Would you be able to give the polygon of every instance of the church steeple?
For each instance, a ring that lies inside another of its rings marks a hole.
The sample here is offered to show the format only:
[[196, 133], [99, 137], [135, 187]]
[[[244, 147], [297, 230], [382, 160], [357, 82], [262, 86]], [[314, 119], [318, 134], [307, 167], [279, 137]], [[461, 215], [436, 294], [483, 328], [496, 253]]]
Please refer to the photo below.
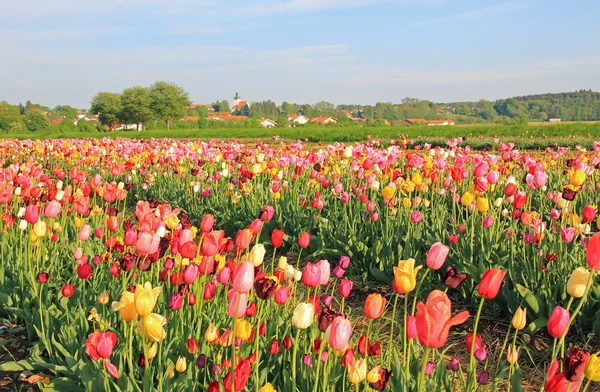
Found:
[[233, 100], [234, 106], [232, 107], [236, 108], [239, 103], [241, 102], [241, 98], [240, 98], [238, 93], [236, 91], [236, 94], [234, 98], [234, 102]]

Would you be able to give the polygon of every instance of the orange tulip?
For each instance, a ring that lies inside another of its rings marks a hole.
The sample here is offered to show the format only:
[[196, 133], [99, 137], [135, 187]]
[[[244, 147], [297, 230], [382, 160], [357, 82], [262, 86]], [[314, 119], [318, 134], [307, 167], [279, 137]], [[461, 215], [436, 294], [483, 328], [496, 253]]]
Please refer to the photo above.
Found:
[[373, 319], [379, 318], [382, 314], [384, 310], [386, 302], [385, 298], [384, 298], [379, 294], [370, 294], [367, 298], [365, 302], [364, 309], [365, 314], [370, 318]]
[[417, 306], [416, 321], [419, 341], [424, 346], [432, 348], [440, 348], [447, 342], [450, 327], [462, 324], [469, 318], [469, 311], [464, 311], [451, 318], [452, 309], [450, 300], [444, 292], [438, 290], [434, 290], [429, 294], [426, 304], [419, 302]]

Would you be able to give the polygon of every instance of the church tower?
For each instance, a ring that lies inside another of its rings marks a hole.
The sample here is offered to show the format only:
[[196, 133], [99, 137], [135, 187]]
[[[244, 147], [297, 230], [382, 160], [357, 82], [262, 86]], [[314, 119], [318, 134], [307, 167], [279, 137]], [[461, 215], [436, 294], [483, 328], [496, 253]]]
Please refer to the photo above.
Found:
[[235, 109], [241, 101], [241, 97], [240, 99], [238, 92], [237, 94], [237, 91], [233, 101], [234, 105], [233, 106]]

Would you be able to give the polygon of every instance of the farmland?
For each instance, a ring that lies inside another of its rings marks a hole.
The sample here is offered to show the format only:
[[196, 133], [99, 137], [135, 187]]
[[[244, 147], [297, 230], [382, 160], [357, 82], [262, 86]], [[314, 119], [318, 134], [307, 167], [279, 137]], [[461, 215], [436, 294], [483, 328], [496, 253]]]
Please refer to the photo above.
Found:
[[[26, 135], [0, 140], [0, 260], [0, 318], [22, 327], [30, 346], [25, 359], [3, 361], [0, 370], [15, 375], [27, 370], [41, 375], [35, 383], [50, 390], [119, 390], [296, 391], [387, 390], [422, 391], [531, 390], [527, 369], [536, 368], [537, 382], [548, 391], [591, 390], [600, 379], [598, 348], [600, 297], [600, 219], [598, 215], [600, 151], [598, 124], [562, 124], [542, 127], [471, 126], [426, 127], [179, 130], [49, 135], [33, 141]], [[495, 342], [485, 327], [492, 320], [502, 327]]]

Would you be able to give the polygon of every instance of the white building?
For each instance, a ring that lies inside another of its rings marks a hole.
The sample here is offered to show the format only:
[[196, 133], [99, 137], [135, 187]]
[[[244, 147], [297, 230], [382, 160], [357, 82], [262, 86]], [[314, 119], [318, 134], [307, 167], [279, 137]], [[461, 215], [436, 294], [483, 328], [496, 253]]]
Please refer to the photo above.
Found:
[[287, 117], [287, 120], [292, 123], [296, 124], [303, 125], [309, 122], [309, 119], [303, 115], [292, 115]]
[[272, 128], [276, 126], [277, 126], [277, 122], [267, 118], [261, 118], [259, 121], [262, 126], [266, 128]]

